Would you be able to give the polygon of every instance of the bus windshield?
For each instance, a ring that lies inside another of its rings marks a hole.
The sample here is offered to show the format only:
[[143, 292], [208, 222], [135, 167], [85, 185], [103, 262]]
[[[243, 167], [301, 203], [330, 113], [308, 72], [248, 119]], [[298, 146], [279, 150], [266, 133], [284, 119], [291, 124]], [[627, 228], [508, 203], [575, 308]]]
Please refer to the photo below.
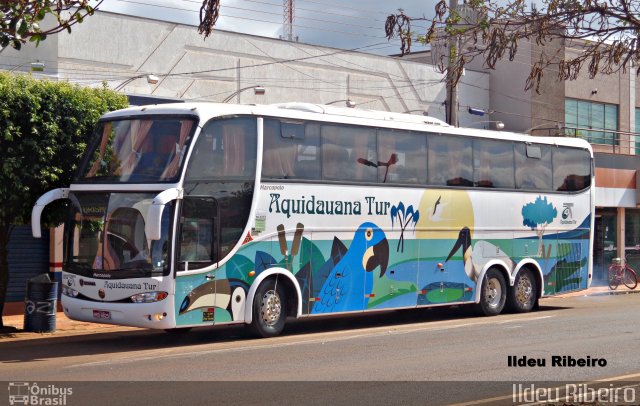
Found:
[[100, 122], [98, 127], [95, 141], [85, 157], [80, 172], [80, 181], [119, 183], [148, 182], [166, 182], [175, 181], [179, 174], [185, 153], [196, 126], [196, 121], [191, 118], [165, 116], [161, 118], [127, 119]]
[[170, 226], [171, 207], [165, 207], [161, 222], [161, 239], [156, 241], [148, 240], [145, 234], [145, 225], [149, 207], [155, 195], [142, 193], [79, 193], [70, 195], [72, 213], [65, 229], [67, 243], [64, 267], [67, 272], [94, 277], [110, 277], [117, 274], [117, 278], [130, 277], [141, 277], [168, 274], [169, 269], [168, 252], [168, 238]]

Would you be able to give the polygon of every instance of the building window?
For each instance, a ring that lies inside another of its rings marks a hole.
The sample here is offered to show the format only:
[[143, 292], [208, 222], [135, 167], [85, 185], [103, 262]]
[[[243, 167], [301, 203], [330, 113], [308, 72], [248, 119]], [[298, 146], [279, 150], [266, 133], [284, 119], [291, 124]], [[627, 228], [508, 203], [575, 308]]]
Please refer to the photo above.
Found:
[[619, 143], [615, 132], [618, 131], [618, 106], [613, 104], [597, 103], [583, 100], [571, 99], [565, 99], [565, 121], [569, 135], [576, 135], [586, 139], [591, 143], [595, 144], [616, 145]]
[[631, 267], [636, 270], [640, 269], [640, 209], [626, 209], [625, 216], [625, 253]]

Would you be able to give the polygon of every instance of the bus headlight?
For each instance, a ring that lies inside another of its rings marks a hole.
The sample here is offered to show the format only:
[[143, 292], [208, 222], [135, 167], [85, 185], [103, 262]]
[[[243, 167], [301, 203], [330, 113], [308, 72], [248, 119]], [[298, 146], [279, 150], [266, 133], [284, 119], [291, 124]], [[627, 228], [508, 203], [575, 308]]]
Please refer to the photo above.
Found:
[[73, 297], [75, 297], [74, 298], [78, 296], [78, 291], [75, 290], [65, 285], [62, 285], [62, 294], [66, 296]]
[[130, 297], [133, 303], [148, 303], [160, 301], [164, 299], [168, 296], [168, 292], [147, 292], [143, 293], [136, 294]]

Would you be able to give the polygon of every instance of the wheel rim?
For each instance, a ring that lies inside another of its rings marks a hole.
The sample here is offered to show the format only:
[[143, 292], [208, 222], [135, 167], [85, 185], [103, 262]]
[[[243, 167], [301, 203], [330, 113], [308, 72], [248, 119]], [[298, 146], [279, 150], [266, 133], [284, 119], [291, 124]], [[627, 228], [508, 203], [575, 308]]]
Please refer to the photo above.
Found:
[[275, 290], [269, 290], [263, 295], [261, 303], [261, 313], [262, 319], [266, 325], [271, 326], [277, 323], [280, 318], [281, 314], [281, 301], [279, 296]]
[[523, 305], [528, 304], [531, 299], [533, 291], [533, 286], [531, 280], [528, 275], [523, 275], [519, 278], [516, 290], [516, 298], [519, 303]]
[[494, 308], [498, 307], [501, 301], [502, 295], [502, 287], [500, 281], [496, 278], [488, 279], [485, 289], [485, 300], [488, 306]]
[[620, 281], [617, 270], [615, 269], [610, 269], [609, 272], [609, 286], [611, 289], [615, 289], [619, 286]]
[[623, 278], [624, 278], [624, 283], [628, 288], [633, 289], [637, 286], [637, 281], [635, 277], [632, 273], [627, 270], [625, 270]]

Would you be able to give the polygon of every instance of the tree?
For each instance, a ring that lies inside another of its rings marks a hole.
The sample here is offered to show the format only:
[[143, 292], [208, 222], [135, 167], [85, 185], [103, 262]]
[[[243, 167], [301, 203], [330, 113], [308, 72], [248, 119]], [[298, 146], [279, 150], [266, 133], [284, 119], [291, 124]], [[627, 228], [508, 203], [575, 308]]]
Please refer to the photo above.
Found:
[[[23, 44], [29, 41], [38, 43], [46, 39], [48, 35], [55, 34], [65, 30], [71, 33], [71, 27], [77, 23], [82, 23], [85, 17], [93, 14], [95, 10], [103, 1], [79, 0], [38, 0], [16, 1], [0, 0], [0, 49], [10, 45], [19, 51]], [[90, 3], [96, 3], [93, 7]], [[43, 28], [42, 24], [48, 28]]]
[[544, 257], [544, 248], [542, 238], [546, 228], [557, 216], [557, 210], [552, 204], [548, 202], [546, 197], [542, 198], [540, 195], [534, 202], [524, 205], [521, 212], [523, 217], [523, 225], [535, 230], [539, 240], [537, 256]]
[[219, 18], [220, 0], [203, 0], [203, 2], [200, 11], [200, 22], [198, 32], [206, 38], [210, 35], [217, 20]]
[[[30, 0], [20, 1], [0, 0], [0, 49], [10, 45], [18, 50], [28, 41], [38, 43], [45, 40], [48, 35], [56, 34], [65, 30], [70, 33], [73, 25], [84, 21], [85, 17], [93, 15], [104, 0]], [[197, 31], [206, 38], [211, 34], [219, 16], [220, 0], [203, 0], [200, 12], [200, 23]], [[44, 24], [48, 28], [43, 28], [40, 24]]]
[[[520, 41], [529, 41], [539, 46], [541, 54], [532, 65], [524, 90], [535, 88], [537, 92], [545, 71], [552, 67], [556, 68], [559, 80], [574, 80], [585, 66], [591, 79], [598, 74], [609, 74], [625, 70], [640, 59], [640, 36], [640, 3], [632, 0], [539, 0], [531, 4], [523, 0], [495, 1], [467, 0], [465, 4], [451, 11], [445, 0], [439, 0], [435, 7], [435, 17], [412, 18], [401, 12], [387, 16], [385, 32], [388, 39], [399, 37], [401, 41], [401, 51], [403, 55], [410, 52], [413, 38], [424, 44], [430, 44], [438, 53], [438, 65], [444, 73], [450, 58], [453, 66], [447, 71], [447, 81], [456, 85], [460, 79], [466, 64], [479, 56], [487, 68], [494, 69], [497, 62], [506, 59], [514, 61]], [[574, 55], [567, 55], [554, 44], [558, 42], [573, 42], [581, 50]], [[413, 21], [427, 21], [429, 26], [424, 34], [416, 34], [411, 27]], [[447, 52], [441, 51], [451, 39], [458, 40], [465, 44]]]
[[[13, 225], [29, 223], [33, 205], [39, 196], [50, 189], [67, 186], [71, 183], [75, 170], [91, 136], [98, 118], [105, 112], [126, 107], [128, 103], [125, 96], [105, 88], [94, 89], [75, 86], [65, 82], [54, 82], [37, 80], [28, 76], [0, 73], [0, 150], [3, 156], [0, 165], [0, 316], [5, 301], [9, 275], [7, 247]], [[55, 212], [48, 210], [49, 222], [55, 221]], [[0, 328], [4, 325], [0, 317]]]

